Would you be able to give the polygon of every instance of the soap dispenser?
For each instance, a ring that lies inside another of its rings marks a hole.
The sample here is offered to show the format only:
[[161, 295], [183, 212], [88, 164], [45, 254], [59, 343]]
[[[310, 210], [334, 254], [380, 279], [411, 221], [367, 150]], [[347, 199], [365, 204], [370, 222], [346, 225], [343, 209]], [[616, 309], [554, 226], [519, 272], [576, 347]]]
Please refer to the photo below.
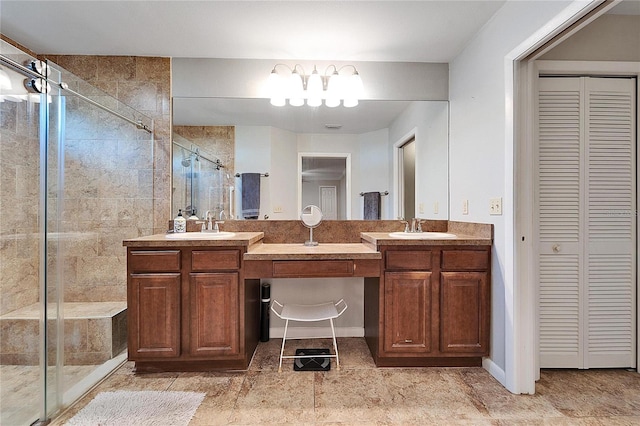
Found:
[[175, 217], [173, 227], [174, 232], [178, 233], [182, 233], [186, 232], [186, 220], [183, 216], [181, 210], [180, 208], [177, 216]]

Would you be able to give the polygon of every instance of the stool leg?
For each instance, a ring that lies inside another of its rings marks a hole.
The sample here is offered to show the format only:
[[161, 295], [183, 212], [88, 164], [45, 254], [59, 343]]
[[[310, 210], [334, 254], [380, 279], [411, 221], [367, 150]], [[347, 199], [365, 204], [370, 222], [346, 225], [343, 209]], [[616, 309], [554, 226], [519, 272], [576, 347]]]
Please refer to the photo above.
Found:
[[283, 338], [280, 355], [278, 372], [280, 373], [282, 370], [282, 359], [285, 346], [286, 337], [288, 326], [288, 324], [289, 320], [287, 319], [285, 323]]
[[337, 370], [340, 371], [340, 366], [338, 352], [337, 344], [336, 339], [334, 326], [332, 317], [331, 319], [330, 317], [330, 321], [332, 333], [333, 343], [336, 356], [336, 362]]

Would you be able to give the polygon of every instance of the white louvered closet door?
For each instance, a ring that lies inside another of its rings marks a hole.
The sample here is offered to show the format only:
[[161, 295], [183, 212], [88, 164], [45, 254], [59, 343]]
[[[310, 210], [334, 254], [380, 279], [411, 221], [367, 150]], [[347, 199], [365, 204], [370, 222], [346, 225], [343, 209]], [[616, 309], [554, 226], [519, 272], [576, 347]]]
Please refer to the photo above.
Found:
[[537, 170], [536, 194], [538, 239], [539, 324], [540, 366], [554, 368], [635, 367], [636, 263], [636, 223], [635, 80], [629, 79], [574, 77], [570, 78], [543, 78], [539, 79]]

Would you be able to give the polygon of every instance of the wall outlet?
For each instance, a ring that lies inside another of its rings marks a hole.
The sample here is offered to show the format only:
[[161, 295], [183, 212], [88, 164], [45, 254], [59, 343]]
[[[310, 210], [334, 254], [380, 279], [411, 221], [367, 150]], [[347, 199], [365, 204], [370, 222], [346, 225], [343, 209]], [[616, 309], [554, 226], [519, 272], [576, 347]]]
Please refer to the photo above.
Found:
[[462, 209], [462, 214], [465, 215], [469, 214], [469, 203], [467, 199], [463, 200]]
[[502, 199], [503, 198], [500, 197], [496, 198], [492, 198], [490, 199], [490, 203], [489, 214], [492, 215], [502, 215]]
[[437, 200], [434, 204], [434, 214], [438, 214], [439, 212], [439, 206]]
[[419, 212], [420, 214], [424, 214], [424, 203], [419, 203]]
[[274, 206], [273, 211], [275, 213], [283, 213], [283, 207], [281, 206]]

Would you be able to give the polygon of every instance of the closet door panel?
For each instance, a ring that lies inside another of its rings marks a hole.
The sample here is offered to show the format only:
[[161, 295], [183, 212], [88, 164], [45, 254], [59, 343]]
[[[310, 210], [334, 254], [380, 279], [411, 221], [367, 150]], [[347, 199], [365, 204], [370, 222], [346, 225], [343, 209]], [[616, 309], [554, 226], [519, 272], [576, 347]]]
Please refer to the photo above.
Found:
[[540, 78], [538, 106], [538, 171], [536, 192], [538, 240], [539, 324], [540, 366], [563, 368], [581, 366], [582, 353], [580, 284], [582, 267], [580, 253], [582, 240], [581, 227], [583, 213], [581, 209], [582, 147], [583, 124], [581, 113], [583, 103], [581, 78]]
[[585, 329], [587, 330], [587, 351], [585, 363], [589, 368], [608, 367], [635, 367], [635, 294], [636, 284], [635, 271], [636, 197], [635, 184], [636, 180], [635, 121], [635, 81], [631, 79], [621, 79], [585, 78], [586, 149], [586, 201], [588, 242], [585, 253], [587, 273]]

